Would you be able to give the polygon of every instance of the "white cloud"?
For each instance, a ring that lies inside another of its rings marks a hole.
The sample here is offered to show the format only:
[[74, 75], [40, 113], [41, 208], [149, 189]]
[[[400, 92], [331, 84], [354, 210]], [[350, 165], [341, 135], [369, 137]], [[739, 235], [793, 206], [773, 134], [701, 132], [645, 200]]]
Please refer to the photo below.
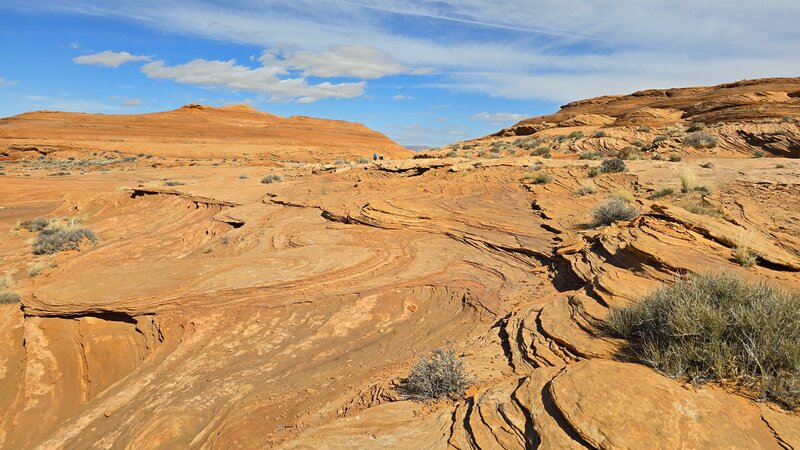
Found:
[[1, 78], [0, 79], [0, 87], [8, 87], [15, 86], [17, 83], [17, 81], [12, 80], [8, 80]]
[[127, 52], [122, 52], [104, 51], [99, 53], [84, 55], [73, 58], [73, 62], [77, 64], [101, 66], [105, 67], [116, 68], [123, 64], [130, 62], [143, 61], [148, 61], [152, 59], [150, 56], [133, 55]]
[[146, 76], [156, 79], [167, 79], [180, 83], [209, 87], [261, 93], [271, 96], [271, 101], [293, 100], [299, 103], [312, 103], [323, 98], [354, 98], [363, 95], [366, 83], [362, 81], [358, 82], [338, 83], [324, 82], [310, 85], [304, 78], [279, 78], [278, 75], [286, 75], [286, 69], [282, 67], [264, 66], [253, 68], [236, 64], [235, 60], [219, 61], [197, 59], [187, 63], [171, 66], [165, 65], [164, 61], [154, 61], [144, 65], [141, 70]]
[[409, 96], [401, 94], [399, 94], [392, 97], [393, 100], [401, 101], [406, 100], [413, 100], [414, 98], [413, 96]]
[[527, 117], [527, 116], [522, 114], [508, 113], [492, 113], [482, 112], [476, 114], [471, 117], [472, 120], [486, 121], [492, 123], [517, 122]]
[[361, 44], [353, 44], [334, 47], [320, 52], [304, 51], [286, 51], [278, 49], [266, 51], [259, 60], [265, 65], [302, 71], [303, 76], [309, 76], [326, 78], [337, 77], [346, 77], [362, 79], [375, 79], [397, 74], [414, 72], [412, 70], [400, 63], [386, 51]]
[[71, 49], [80, 49], [80, 43], [76, 41], [73, 41], [67, 46]]
[[[635, 1], [555, 0], [301, 0], [289, 2], [247, 1], [214, 2], [203, 0], [143, 0], [135, 2], [119, 0], [47, 0], [32, 2], [25, 0], [6, 0], [4, 4], [17, 8], [124, 17], [161, 30], [271, 48], [289, 40], [311, 56], [302, 53], [295, 68], [310, 73], [352, 73], [357, 70], [368, 76], [374, 68], [369, 64], [340, 63], [340, 53], [329, 50], [364, 42], [403, 68], [429, 67], [441, 77], [438, 87], [461, 91], [478, 92], [501, 97], [564, 101], [612, 92], [623, 93], [642, 87], [666, 87], [715, 83], [762, 76], [793, 76], [800, 72], [800, 2], [789, 0], [639, 0]], [[421, 33], [416, 25], [424, 23], [433, 33]]]
[[116, 96], [112, 96], [111, 99], [118, 100], [121, 106], [130, 107], [139, 106], [143, 104], [142, 99], [138, 98], [122, 97]]

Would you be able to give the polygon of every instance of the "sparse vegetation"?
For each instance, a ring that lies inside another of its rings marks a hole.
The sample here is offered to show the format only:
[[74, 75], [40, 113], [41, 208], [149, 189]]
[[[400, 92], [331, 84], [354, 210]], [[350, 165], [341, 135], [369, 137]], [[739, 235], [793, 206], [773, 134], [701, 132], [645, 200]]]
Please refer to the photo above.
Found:
[[693, 191], [697, 184], [696, 174], [687, 168], [680, 172], [680, 178], [682, 189], [680, 190], [684, 193], [688, 193]]
[[53, 254], [61, 251], [76, 250], [80, 250], [81, 243], [86, 240], [93, 244], [97, 242], [98, 238], [93, 231], [85, 227], [79, 227], [72, 223], [64, 224], [60, 222], [51, 221], [47, 228], [40, 231], [32, 247], [32, 252], [34, 255]]
[[627, 203], [633, 203], [635, 200], [634, 194], [629, 191], [625, 190], [619, 190], [614, 192], [613, 192], [610, 197], [611, 198], [615, 198], [620, 199], [626, 202]]
[[655, 144], [666, 141], [669, 139], [669, 136], [665, 135], [660, 135], [653, 139], [653, 144]]
[[775, 167], [777, 169], [782, 169], [786, 167], [784, 164], [776, 164]]
[[579, 156], [579, 159], [584, 160], [598, 160], [603, 159], [604, 156], [602, 152], [594, 151], [586, 151], [584, 152], [580, 152], [578, 156]]
[[539, 147], [531, 152], [530, 156], [539, 156], [545, 158], [549, 158], [551, 157], [551, 153], [550, 148], [543, 146]]
[[756, 158], [762, 158], [766, 156], [766, 152], [765, 152], [761, 150], [756, 150], [755, 152], [754, 150], [753, 156]]
[[347, 161], [343, 159], [339, 158], [334, 161], [335, 166], [336, 165], [343, 165], [348, 164], [348, 161]]
[[186, 184], [186, 183], [179, 181], [171, 180], [167, 180], [169, 181], [165, 181], [164, 184], [166, 186], [181, 186]]
[[678, 203], [678, 206], [692, 213], [714, 217], [717, 217], [721, 215], [720, 211], [706, 200], [702, 198], [699, 199], [695, 198], [688, 198]]
[[445, 155], [450, 158], [454, 158], [458, 157], [458, 155], [456, 151], [454, 150], [452, 150]]
[[702, 168], [711, 169], [714, 167], [713, 163], [711, 162], [706, 162], [701, 165]]
[[749, 246], [752, 239], [751, 235], [742, 234], [737, 238], [734, 248], [733, 259], [743, 267], [747, 268], [752, 267], [756, 264], [759, 255]]
[[596, 138], [600, 138], [607, 137], [607, 133], [606, 132], [602, 130], [599, 130], [594, 133], [593, 132], [593, 137]]
[[526, 175], [525, 179], [535, 184], [547, 184], [551, 182], [553, 177], [549, 174], [545, 172], [538, 172], [540, 173]]
[[370, 161], [368, 158], [360, 157], [357, 161], [358, 164], [366, 164], [370, 162]]
[[20, 223], [20, 227], [25, 229], [30, 232], [36, 232], [40, 231], [44, 229], [49, 225], [50, 221], [45, 218], [38, 217], [30, 220], [25, 221]]
[[421, 400], [439, 398], [445, 396], [456, 397], [462, 394], [467, 383], [462, 362], [456, 358], [454, 351], [437, 348], [428, 355], [422, 357], [412, 369], [405, 383], [404, 389], [408, 397]]
[[250, 178], [249, 175], [245, 174], [241, 174], [239, 177], [239, 179], [248, 179]]
[[689, 146], [696, 148], [713, 148], [717, 146], [717, 138], [705, 132], [701, 131], [691, 133], [684, 138], [684, 143]]
[[638, 132], [648, 133], [652, 132], [652, 129], [650, 127], [644, 126], [640, 126], [636, 128], [637, 133]]
[[681, 155], [677, 154], [671, 154], [669, 157], [669, 161], [672, 162], [680, 162], [682, 159]]
[[687, 127], [686, 132], [696, 132], [701, 131], [705, 129], [705, 124], [702, 122], [696, 122]]
[[673, 188], [665, 187], [667, 188], [662, 188], [658, 190], [651, 194], [648, 198], [652, 200], [652, 199], [656, 199], [661, 198], [672, 195], [674, 194], [674, 190]]
[[794, 409], [800, 407], [800, 331], [800, 294], [783, 290], [763, 283], [750, 284], [729, 274], [695, 275], [656, 290], [640, 301], [626, 307], [612, 310], [607, 323], [609, 332], [614, 335], [631, 341], [626, 352], [670, 376], [679, 377], [685, 376], [695, 382], [720, 381], [736, 383], [762, 397], [774, 400]]
[[597, 192], [597, 188], [595, 184], [588, 181], [584, 183], [576, 190], [576, 194], [579, 196], [584, 196], [589, 194], [593, 194]]
[[608, 159], [604, 160], [601, 164], [600, 169], [603, 173], [618, 173], [627, 171], [627, 167], [625, 163], [622, 159], [617, 158], [615, 159]]
[[569, 139], [576, 139], [583, 138], [585, 135], [583, 131], [572, 131], [568, 136]]
[[281, 182], [283, 178], [279, 175], [273, 174], [270, 175], [264, 176], [261, 180], [262, 185], [263, 184], [270, 184], [276, 182]]
[[20, 295], [14, 292], [8, 291], [0, 291], [0, 304], [12, 304], [19, 303], [20, 299], [21, 299]]
[[593, 210], [592, 214], [593, 218], [592, 226], [605, 226], [621, 220], [631, 220], [638, 215], [638, 210], [626, 201], [620, 198], [612, 198], [606, 200]]
[[597, 176], [601, 173], [601, 168], [596, 166], [592, 167], [589, 167], [587, 174], [588, 178], [593, 178]]

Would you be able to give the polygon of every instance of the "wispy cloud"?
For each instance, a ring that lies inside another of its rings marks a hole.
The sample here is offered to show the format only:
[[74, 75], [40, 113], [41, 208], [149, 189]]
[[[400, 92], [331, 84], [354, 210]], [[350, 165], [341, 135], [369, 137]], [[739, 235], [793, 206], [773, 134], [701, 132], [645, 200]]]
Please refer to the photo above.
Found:
[[493, 124], [511, 122], [517, 122], [523, 119], [528, 116], [523, 114], [507, 113], [492, 113], [482, 112], [476, 114], [471, 117], [472, 120], [484, 121], [489, 122]]
[[[302, 71], [307, 76], [345, 74], [365, 79], [426, 68], [438, 78], [433, 86], [455, 91], [477, 92], [505, 98], [567, 100], [615, 92], [627, 92], [639, 88], [705, 84], [762, 76], [792, 76], [800, 72], [800, 3], [788, 0], [702, 0], [639, 0], [635, 1], [557, 0], [296, 0], [292, 2], [262, 2], [235, 0], [226, 3], [203, 0], [143, 1], [103, 0], [44, 0], [37, 2], [6, 0], [17, 8], [124, 17], [155, 29], [277, 49], [287, 41], [299, 48], [282, 62], [287, 69]], [[339, 58], [359, 54], [370, 56], [380, 65], [345, 63]], [[369, 43], [368, 52], [353, 45]], [[420, 26], [437, 32], [419, 33]]]
[[303, 78], [281, 78], [277, 76], [287, 74], [285, 67], [265, 66], [253, 68], [236, 64], [236, 60], [220, 61], [212, 61], [199, 59], [183, 64], [169, 66], [163, 61], [154, 61], [143, 66], [141, 70], [146, 76], [156, 79], [168, 79], [179, 83], [216, 88], [224, 88], [232, 90], [262, 93], [271, 96], [270, 101], [280, 101], [291, 100], [301, 103], [312, 103], [323, 98], [352, 98], [360, 96], [364, 93], [365, 81], [336, 83], [326, 82], [311, 85]]
[[392, 99], [398, 101], [411, 100], [415, 99], [413, 98], [415, 97], [402, 94], [397, 94], [392, 97]]
[[17, 83], [17, 81], [13, 80], [8, 80], [1, 78], [0, 79], [0, 87], [8, 87], [15, 86]]
[[128, 97], [112, 96], [111, 99], [119, 101], [119, 105], [127, 107], [132, 107], [139, 106], [143, 104], [143, 100], [139, 98], [132, 97]]
[[120, 52], [108, 51], [104, 51], [99, 53], [84, 55], [73, 58], [73, 63], [84, 65], [90, 65], [114, 68], [116, 68], [123, 64], [130, 62], [143, 61], [148, 61], [153, 58], [149, 56], [133, 55], [124, 51]]

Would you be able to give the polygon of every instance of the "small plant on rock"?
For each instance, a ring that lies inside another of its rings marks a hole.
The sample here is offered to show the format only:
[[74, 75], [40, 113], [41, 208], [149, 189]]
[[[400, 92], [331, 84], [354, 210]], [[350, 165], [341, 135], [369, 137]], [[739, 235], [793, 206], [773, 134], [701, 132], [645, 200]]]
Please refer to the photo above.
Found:
[[604, 173], [618, 173], [627, 171], [627, 167], [625, 163], [622, 159], [617, 158], [615, 159], [609, 159], [605, 160], [601, 163], [600, 170]]
[[456, 358], [454, 351], [437, 348], [428, 355], [423, 356], [412, 369], [405, 383], [404, 389], [410, 398], [419, 399], [433, 399], [445, 396], [456, 397], [462, 393], [467, 384], [462, 361]]
[[261, 179], [261, 183], [264, 184], [269, 184], [282, 181], [282, 177], [279, 175], [272, 174], [266, 176]]
[[601, 203], [592, 213], [593, 219], [592, 226], [606, 226], [621, 220], [631, 220], [638, 215], [638, 210], [626, 201], [620, 198], [610, 198]]

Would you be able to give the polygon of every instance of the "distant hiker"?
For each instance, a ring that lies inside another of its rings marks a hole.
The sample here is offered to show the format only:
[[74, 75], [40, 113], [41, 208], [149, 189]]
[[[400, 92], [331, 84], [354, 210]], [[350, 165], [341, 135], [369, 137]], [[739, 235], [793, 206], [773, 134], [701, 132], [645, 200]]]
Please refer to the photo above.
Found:
[[378, 157], [378, 155], [375, 151], [375, 153], [373, 153], [373, 160], [376, 161], [377, 161]]
[[384, 157], [381, 153], [381, 155], [379, 155], [379, 159], [382, 160], [384, 159]]

